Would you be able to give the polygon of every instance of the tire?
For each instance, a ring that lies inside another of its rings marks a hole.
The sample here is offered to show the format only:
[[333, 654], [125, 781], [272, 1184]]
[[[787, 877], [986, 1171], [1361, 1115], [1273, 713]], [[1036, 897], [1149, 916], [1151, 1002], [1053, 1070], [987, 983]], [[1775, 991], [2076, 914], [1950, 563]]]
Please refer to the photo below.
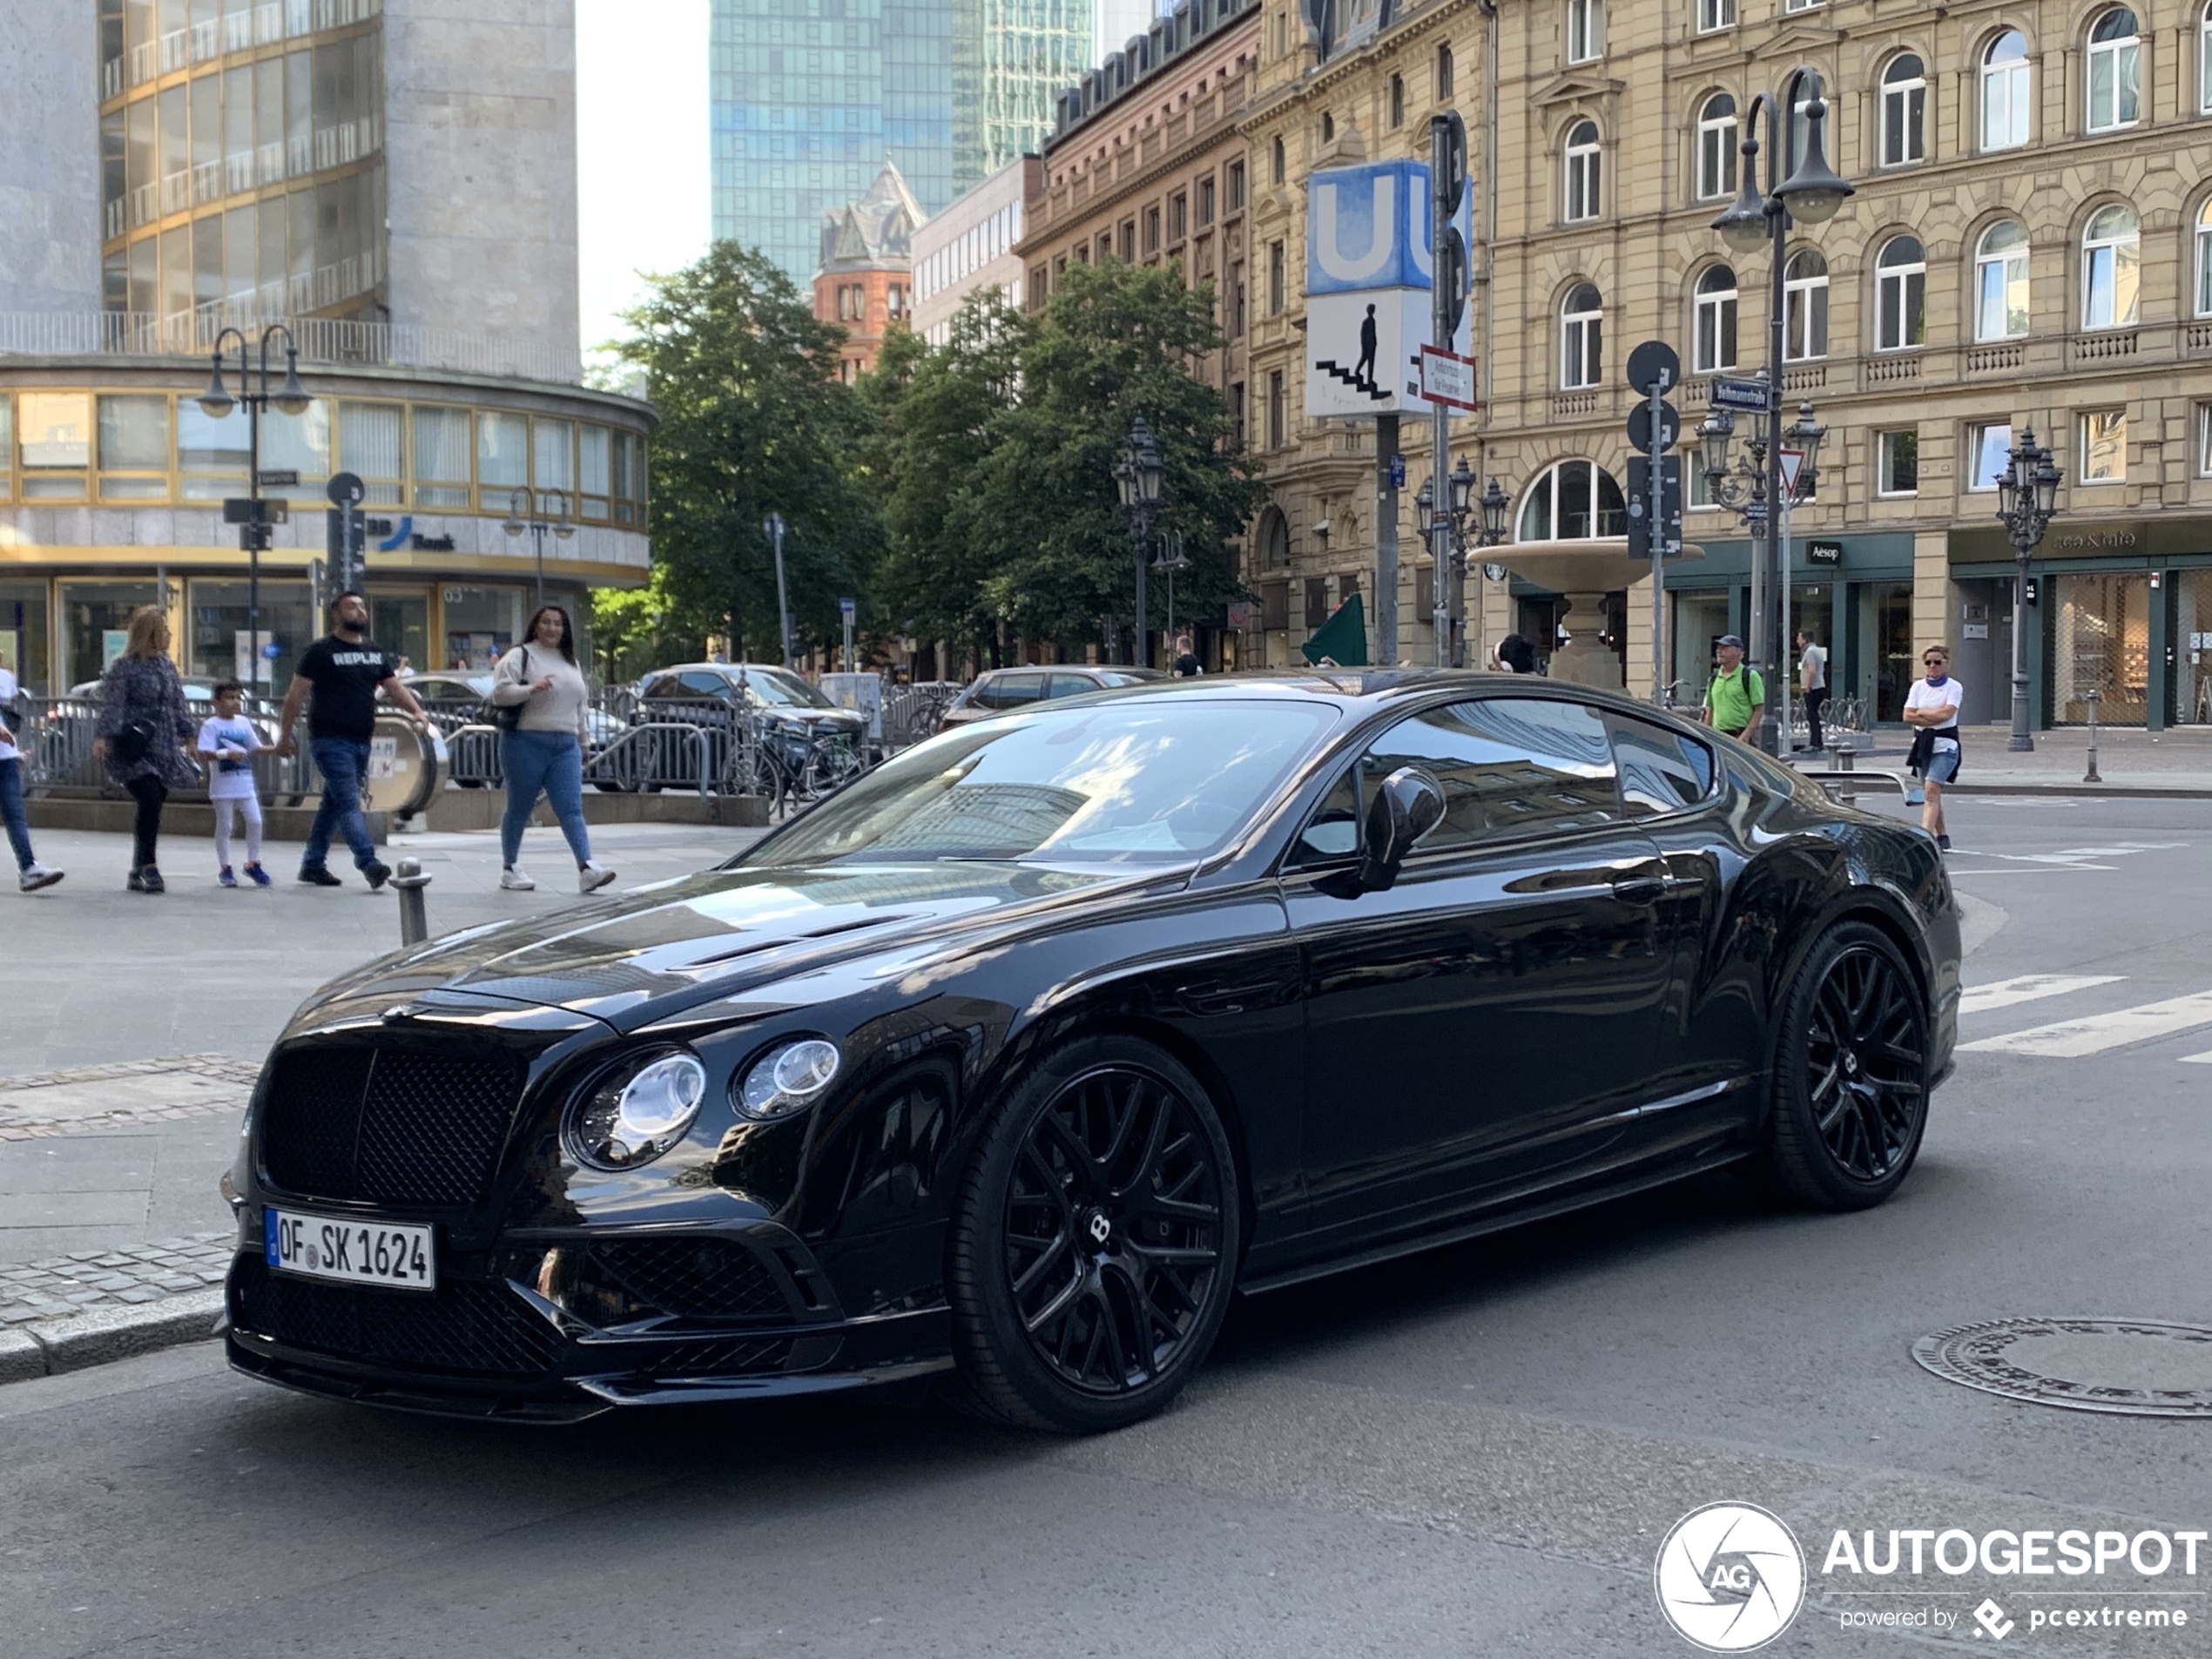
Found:
[[1210, 1351], [1231, 1296], [1242, 1240], [1235, 1158], [1217, 1114], [1189, 1070], [1153, 1045], [1122, 1035], [1102, 1035], [1072, 1041], [1032, 1065], [988, 1117], [956, 1201], [948, 1253], [948, 1292], [953, 1315], [955, 1406], [988, 1420], [1066, 1434], [1113, 1431], [1159, 1413], [1179, 1393]]
[[1774, 1099], [1766, 1164], [1784, 1195], [1802, 1206], [1837, 1211], [1866, 1209], [1886, 1200], [1905, 1179], [1922, 1143], [1929, 1096], [1929, 1012], [1917, 978], [1898, 947], [1881, 930], [1863, 922], [1844, 922], [1824, 934], [1803, 962], [1784, 1003], [1776, 1055]]

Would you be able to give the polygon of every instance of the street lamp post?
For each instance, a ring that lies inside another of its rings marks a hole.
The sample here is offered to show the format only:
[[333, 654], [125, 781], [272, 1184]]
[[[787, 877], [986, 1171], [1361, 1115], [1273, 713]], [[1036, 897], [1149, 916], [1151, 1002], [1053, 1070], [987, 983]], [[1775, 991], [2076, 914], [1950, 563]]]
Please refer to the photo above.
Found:
[[[251, 521], [241, 528], [241, 543], [249, 555], [248, 603], [249, 677], [254, 687], [260, 685], [263, 673], [259, 610], [259, 554], [268, 543], [268, 529], [261, 509], [259, 432], [262, 408], [273, 403], [282, 414], [304, 415], [313, 402], [298, 377], [296, 344], [288, 328], [280, 323], [264, 328], [259, 342], [258, 378], [249, 361], [249, 342], [239, 329], [226, 326], [216, 337], [210, 385], [197, 401], [202, 410], [212, 419], [225, 418], [239, 401], [246, 406], [249, 428], [249, 498], [253, 502]], [[224, 380], [223, 343], [233, 338], [238, 341], [239, 392], [233, 399]], [[286, 368], [282, 383], [273, 395], [269, 388], [269, 347], [273, 337], [283, 336]]]
[[[1854, 191], [1825, 161], [1821, 132], [1827, 109], [1818, 74], [1806, 69], [1793, 80], [1805, 121], [1805, 150], [1787, 178], [1779, 177], [1787, 155], [1782, 142], [1788, 107], [1770, 91], [1757, 93], [1746, 113], [1739, 195], [1732, 206], [1712, 223], [1732, 248], [1749, 253], [1767, 244], [1770, 249], [1768, 384], [1763, 493], [1755, 499], [1777, 504], [1783, 502], [1781, 448], [1783, 379], [1785, 359], [1784, 285], [1788, 232], [1793, 221], [1813, 225], [1831, 219]], [[1780, 548], [1777, 534], [1764, 537], [1753, 586], [1753, 655], [1776, 669], [1786, 659], [1786, 640], [1778, 651], [1766, 604], [1779, 579], [1772, 567]], [[1775, 705], [1770, 702], [1755, 738], [1757, 747], [1772, 755], [1782, 749]], [[1766, 118], [1768, 161], [1765, 188], [1758, 185], [1758, 118], [1763, 108]], [[1779, 608], [1786, 628], [1786, 591]], [[1715, 477], [1708, 448], [1708, 477]]]
[[2025, 647], [2027, 629], [2026, 603], [2032, 555], [2057, 510], [2054, 499], [2061, 475], [2050, 450], [2036, 444], [2032, 428], [2023, 428], [2020, 443], [2009, 450], [2009, 466], [2003, 482], [2003, 504], [1998, 514], [2016, 551], [2017, 565], [2012, 633], [2012, 730], [2006, 748], [2012, 752], [2030, 752], [2035, 748], [2031, 731]]
[[1190, 568], [1191, 563], [1184, 553], [1183, 532], [1170, 529], [1161, 536], [1159, 546], [1151, 563], [1151, 569], [1165, 576], [1168, 594], [1166, 628], [1167, 636], [1172, 641], [1176, 634], [1174, 580], [1177, 574]]
[[[1791, 574], [1790, 512], [1797, 502], [1811, 499], [1817, 482], [1817, 457], [1826, 432], [1815, 420], [1812, 403], [1804, 400], [1778, 443], [1770, 443], [1764, 422], [1745, 442], [1748, 458], [1730, 462], [1735, 421], [1728, 410], [1713, 410], [1698, 427], [1702, 468], [1715, 501], [1740, 512], [1760, 549], [1752, 572], [1753, 633], [1760, 651], [1774, 647], [1776, 690], [1767, 705], [1775, 731], [1768, 732], [1764, 717], [1757, 745], [1770, 753], [1785, 754], [1790, 722], [1788, 709], [1789, 599]], [[1789, 482], [1781, 461], [1785, 449], [1799, 455], [1794, 482]], [[1768, 639], [1765, 626], [1771, 595], [1778, 593], [1770, 610], [1778, 622], [1778, 637]], [[1769, 573], [1765, 554], [1769, 547], [1776, 551], [1775, 570]]]
[[[508, 536], [519, 538], [526, 529], [532, 535], [536, 557], [536, 606], [541, 608], [545, 604], [543, 554], [544, 536], [550, 529], [560, 540], [573, 538], [577, 528], [570, 518], [567, 492], [554, 486], [534, 491], [529, 486], [519, 486], [510, 491], [509, 515], [502, 526]], [[539, 503], [542, 498], [558, 498], [557, 519], [550, 523], [543, 518]]]
[[784, 664], [788, 668], [793, 658], [792, 629], [787, 595], [784, 550], [786, 523], [779, 512], [772, 510], [764, 518], [762, 529], [772, 543], [778, 586], [780, 650]]
[[[1442, 510], [1440, 514], [1434, 480], [1426, 480], [1415, 500], [1421, 531], [1433, 549], [1432, 610], [1435, 663], [1438, 667], [1453, 666], [1455, 656], [1453, 603], [1464, 577], [1468, 519], [1478, 504], [1474, 490], [1474, 476], [1463, 455], [1445, 479], [1446, 493]], [[1483, 545], [1489, 545], [1490, 502], [1487, 495], [1480, 502], [1484, 519]], [[1499, 490], [1495, 479], [1491, 480], [1491, 492]]]
[[1136, 572], [1136, 666], [1150, 668], [1152, 662], [1147, 590], [1147, 543], [1158, 511], [1164, 465], [1153, 435], [1141, 413], [1135, 420], [1123, 449], [1112, 469], [1129, 521]]

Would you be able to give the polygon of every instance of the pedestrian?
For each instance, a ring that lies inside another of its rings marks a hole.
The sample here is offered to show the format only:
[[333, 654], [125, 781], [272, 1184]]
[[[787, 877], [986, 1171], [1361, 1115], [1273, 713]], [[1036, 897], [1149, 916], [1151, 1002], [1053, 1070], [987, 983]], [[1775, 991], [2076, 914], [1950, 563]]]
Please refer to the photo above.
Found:
[[529, 891], [536, 885], [518, 866], [523, 833], [541, 795], [550, 801], [577, 867], [579, 892], [589, 894], [617, 879], [615, 872], [593, 863], [583, 806], [583, 767], [590, 749], [589, 689], [576, 657], [570, 617], [563, 606], [546, 604], [534, 613], [525, 640], [497, 662], [490, 699], [503, 727], [499, 746], [508, 799], [501, 828], [503, 867], [499, 886], [507, 890]]
[[303, 703], [307, 705], [310, 754], [322, 783], [320, 804], [303, 853], [298, 880], [318, 887], [338, 887], [342, 881], [327, 866], [333, 834], [342, 835], [372, 890], [382, 887], [391, 872], [378, 858], [361, 804], [380, 690], [421, 725], [428, 718], [395, 672], [395, 661], [368, 637], [368, 606], [361, 593], [348, 590], [331, 602], [332, 631], [303, 652], [282, 705], [276, 754], [284, 759], [296, 752], [295, 728]]
[[1492, 665], [1496, 671], [1519, 674], [1534, 674], [1537, 667], [1533, 644], [1516, 631], [1503, 637], [1494, 649]]
[[1827, 672], [1828, 651], [1812, 639], [1806, 631], [1799, 630], [1795, 639], [1800, 653], [1799, 671], [1803, 701], [1809, 730], [1810, 751], [1817, 754], [1825, 749], [1821, 713], [1830, 697]]
[[171, 789], [197, 784], [199, 776], [185, 748], [195, 735], [178, 671], [168, 656], [172, 633], [164, 610], [145, 605], [131, 615], [124, 652], [109, 664], [102, 681], [94, 752], [111, 775], [136, 801], [132, 867], [125, 885], [130, 891], [158, 894], [166, 890], [157, 865], [157, 844], [164, 804]]
[[64, 873], [44, 867], [36, 860], [30, 838], [24, 795], [24, 760], [16, 739], [22, 716], [16, 704], [20, 691], [15, 675], [4, 664], [0, 664], [0, 820], [4, 820], [7, 836], [19, 867], [19, 890], [30, 894], [63, 880]]
[[1764, 711], [1764, 692], [1763, 677], [1745, 665], [1743, 641], [1733, 633], [1722, 636], [1716, 644], [1716, 669], [1703, 700], [1702, 718], [1723, 734], [1739, 738], [1757, 724]]
[[1908, 769], [1922, 776], [1924, 791], [1922, 827], [1934, 835], [1940, 850], [1952, 850], [1942, 805], [1943, 787], [1957, 778], [1962, 759], [1957, 721], [1964, 695], [1959, 682], [1947, 676], [1948, 648], [1939, 644], [1927, 647], [1921, 657], [1925, 677], [1912, 683], [1903, 711], [1904, 721], [1916, 731], [1907, 761]]
[[275, 750], [242, 714], [244, 687], [237, 679], [226, 679], [212, 687], [213, 714], [201, 724], [196, 746], [208, 769], [208, 793], [212, 816], [219, 885], [233, 889], [239, 885], [232, 864], [231, 840], [234, 816], [244, 819], [246, 859], [243, 873], [256, 887], [267, 887], [273, 884], [260, 863], [263, 819], [252, 756]]
[[1176, 653], [1173, 666], [1174, 678], [1197, 678], [1203, 674], [1203, 666], [1194, 650], [1193, 637], [1187, 631], [1177, 633], [1174, 643]]

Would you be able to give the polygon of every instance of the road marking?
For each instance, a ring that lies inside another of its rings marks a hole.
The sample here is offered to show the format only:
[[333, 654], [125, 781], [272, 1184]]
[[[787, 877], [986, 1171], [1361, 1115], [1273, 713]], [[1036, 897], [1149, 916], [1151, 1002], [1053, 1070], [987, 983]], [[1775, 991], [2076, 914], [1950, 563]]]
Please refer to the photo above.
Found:
[[2212, 1064], [2212, 1049], [2206, 1052], [2181, 1057], [2182, 1062], [2194, 1063]]
[[2079, 976], [2028, 974], [1964, 989], [1959, 1008], [1961, 1015], [1976, 1014], [2076, 991], [2120, 981], [2126, 976], [2112, 975]]
[[1965, 1050], [2013, 1053], [2055, 1057], [2081, 1057], [2161, 1037], [2212, 1022], [2212, 991], [2023, 1030], [1961, 1045]]
[[2011, 862], [2062, 867], [2112, 867], [2094, 864], [2095, 860], [2126, 856], [2156, 850], [2182, 850], [2188, 844], [2173, 843], [2118, 843], [2107, 846], [2079, 847], [2041, 854], [2016, 855], [1986, 852], [1969, 854]]
[[2042, 866], [2028, 868], [1966, 869], [1946, 867], [1948, 874], [1954, 879], [2071, 873], [2091, 871], [2114, 871], [2118, 866], [2087, 864], [2062, 864]]

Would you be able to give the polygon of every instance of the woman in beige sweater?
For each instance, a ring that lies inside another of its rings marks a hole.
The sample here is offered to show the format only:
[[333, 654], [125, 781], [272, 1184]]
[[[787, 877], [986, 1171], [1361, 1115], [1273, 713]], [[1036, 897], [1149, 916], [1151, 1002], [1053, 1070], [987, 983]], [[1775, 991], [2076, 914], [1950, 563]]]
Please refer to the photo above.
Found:
[[508, 798], [502, 825], [502, 889], [530, 890], [536, 885], [517, 865], [523, 833], [541, 795], [549, 799], [579, 868], [579, 891], [590, 894], [615, 880], [615, 872], [593, 864], [583, 807], [583, 765], [590, 747], [589, 688], [576, 660], [570, 617], [564, 609], [549, 604], [536, 611], [524, 641], [497, 663], [490, 699], [496, 706], [520, 706], [516, 725], [501, 735], [501, 758]]

